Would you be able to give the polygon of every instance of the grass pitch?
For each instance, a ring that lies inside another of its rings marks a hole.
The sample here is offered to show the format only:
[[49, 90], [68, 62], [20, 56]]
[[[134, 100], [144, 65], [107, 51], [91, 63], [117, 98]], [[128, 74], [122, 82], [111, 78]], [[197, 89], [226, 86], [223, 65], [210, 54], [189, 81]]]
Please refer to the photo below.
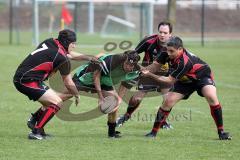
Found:
[[[30, 113], [36, 110], [41, 105], [30, 101], [23, 95], [16, 91], [12, 82], [12, 78], [16, 68], [26, 55], [32, 51], [34, 47], [28, 44], [24, 44], [12, 46], [2, 43], [0, 45], [0, 68], [1, 72], [0, 79], [0, 140], [0, 160], [10, 159], [14, 160], [39, 159], [56, 159], [60, 160], [81, 159], [113, 160], [134, 159], [142, 160], [151, 159], [175, 159], [204, 160], [209, 159], [213, 160], [234, 159], [238, 160], [240, 155], [239, 149], [240, 147], [240, 110], [239, 106], [240, 102], [240, 74], [239, 69], [240, 63], [239, 42], [227, 42], [225, 43], [214, 43], [208, 44], [203, 48], [197, 44], [191, 43], [186, 43], [189, 50], [196, 54], [209, 64], [214, 72], [218, 91], [219, 98], [223, 107], [223, 112], [225, 129], [231, 133], [233, 137], [233, 141], [219, 141], [216, 133], [216, 129], [206, 101], [195, 94], [193, 94], [189, 100], [178, 103], [174, 108], [169, 118], [170, 123], [174, 126], [174, 130], [161, 130], [156, 139], [150, 139], [143, 137], [152, 127], [156, 111], [162, 100], [161, 96], [149, 97], [145, 98], [139, 109], [136, 112], [131, 121], [127, 122], [123, 127], [118, 130], [122, 132], [122, 139], [107, 139], [107, 133], [106, 116], [102, 116], [98, 118], [87, 121], [66, 122], [56, 117], [46, 126], [46, 131], [56, 136], [50, 140], [42, 141], [31, 141], [26, 138], [29, 130], [26, 126], [26, 121]], [[78, 113], [89, 110], [97, 104], [97, 100], [82, 95], [80, 105], [76, 108], [73, 104], [70, 109], [74, 113]], [[90, 48], [79, 48], [78, 50], [87, 53], [96, 54], [104, 48]], [[122, 103], [119, 113], [123, 113], [126, 109], [126, 103]], [[103, 41], [93, 42], [101, 45]]]

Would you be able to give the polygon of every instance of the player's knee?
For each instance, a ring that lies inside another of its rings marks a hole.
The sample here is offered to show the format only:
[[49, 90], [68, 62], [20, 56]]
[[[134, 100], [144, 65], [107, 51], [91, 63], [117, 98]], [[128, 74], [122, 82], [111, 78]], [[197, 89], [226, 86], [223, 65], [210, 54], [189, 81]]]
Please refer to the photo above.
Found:
[[134, 97], [131, 97], [129, 104], [133, 106], [134, 106], [138, 105], [141, 101], [142, 100], [141, 97], [136, 96], [132, 96]]
[[218, 103], [218, 99], [216, 93], [212, 92], [207, 92], [209, 93], [205, 93], [204, 96], [210, 105], [213, 105]]
[[215, 105], [219, 104], [218, 98], [214, 96], [208, 96], [210, 97], [206, 97], [207, 101], [208, 101], [209, 105]]
[[163, 102], [163, 106], [168, 109], [170, 109], [175, 105], [176, 101], [176, 100], [170, 97], [169, 97], [165, 98], [165, 100]]
[[62, 106], [63, 102], [63, 101], [60, 97], [56, 97], [56, 99], [55, 97], [53, 101], [52, 99], [52, 104], [54, 104], [58, 106]]

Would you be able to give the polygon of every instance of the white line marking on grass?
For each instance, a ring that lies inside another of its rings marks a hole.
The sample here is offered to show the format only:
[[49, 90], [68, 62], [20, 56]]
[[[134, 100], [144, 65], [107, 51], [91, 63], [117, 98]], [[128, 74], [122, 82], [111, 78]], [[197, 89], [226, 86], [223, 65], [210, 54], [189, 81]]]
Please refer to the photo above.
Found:
[[209, 115], [204, 112], [196, 109], [193, 110], [192, 108], [191, 112], [195, 113], [193, 112], [198, 113], [204, 115], [206, 117]]
[[224, 83], [218, 82], [217, 81], [216, 86], [222, 86], [227, 88], [236, 89], [240, 89], [240, 85], [236, 85]]

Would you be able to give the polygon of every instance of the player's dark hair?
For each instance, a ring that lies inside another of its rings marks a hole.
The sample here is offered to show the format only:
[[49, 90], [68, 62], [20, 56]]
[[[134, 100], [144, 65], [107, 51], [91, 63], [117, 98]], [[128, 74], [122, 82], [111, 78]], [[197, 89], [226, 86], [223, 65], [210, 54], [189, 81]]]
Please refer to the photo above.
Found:
[[159, 23], [158, 26], [158, 32], [160, 27], [160, 26], [165, 25], [167, 25], [169, 28], [169, 33], [172, 33], [173, 28], [171, 23], [166, 21], [163, 21]]
[[128, 50], [124, 52], [124, 55], [129, 63], [136, 64], [137, 64], [140, 59], [140, 57], [138, 53], [134, 50]]
[[76, 33], [74, 31], [67, 29], [62, 30], [60, 31], [57, 39], [59, 40], [59, 41], [63, 46], [66, 50], [68, 50], [69, 44], [73, 42], [76, 42], [77, 38], [76, 37]]
[[167, 43], [167, 46], [170, 47], [175, 47], [173, 48], [177, 49], [181, 47], [183, 48], [183, 43], [182, 39], [176, 36], [172, 36], [174, 37], [171, 37]]
[[140, 59], [140, 57], [136, 51], [134, 50], [128, 50], [122, 53], [116, 54], [114, 54], [112, 55], [111, 66], [112, 70], [120, 65], [125, 65], [123, 64], [127, 61], [129, 63], [133, 64], [135, 66], [136, 70], [138, 70], [141, 68], [137, 66], [139, 65], [137, 64]]

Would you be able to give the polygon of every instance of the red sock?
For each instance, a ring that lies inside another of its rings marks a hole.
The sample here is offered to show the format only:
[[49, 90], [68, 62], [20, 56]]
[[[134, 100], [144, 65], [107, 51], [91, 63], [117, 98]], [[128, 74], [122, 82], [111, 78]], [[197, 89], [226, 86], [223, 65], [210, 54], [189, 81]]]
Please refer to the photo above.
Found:
[[53, 105], [49, 105], [43, 113], [37, 122], [36, 126], [34, 127], [37, 128], [43, 128], [50, 119], [60, 110], [60, 107], [56, 105], [52, 104]]
[[166, 122], [166, 118], [167, 118], [171, 110], [170, 111], [166, 111], [161, 108], [160, 108], [158, 112], [153, 126], [152, 131], [152, 132], [156, 132], [154, 133], [158, 132], [158, 130], [160, 129], [160, 125], [161, 126]]
[[212, 106], [210, 105], [211, 114], [215, 122], [216, 126], [218, 130], [218, 132], [220, 132], [224, 130], [223, 125], [222, 109], [220, 104]]

